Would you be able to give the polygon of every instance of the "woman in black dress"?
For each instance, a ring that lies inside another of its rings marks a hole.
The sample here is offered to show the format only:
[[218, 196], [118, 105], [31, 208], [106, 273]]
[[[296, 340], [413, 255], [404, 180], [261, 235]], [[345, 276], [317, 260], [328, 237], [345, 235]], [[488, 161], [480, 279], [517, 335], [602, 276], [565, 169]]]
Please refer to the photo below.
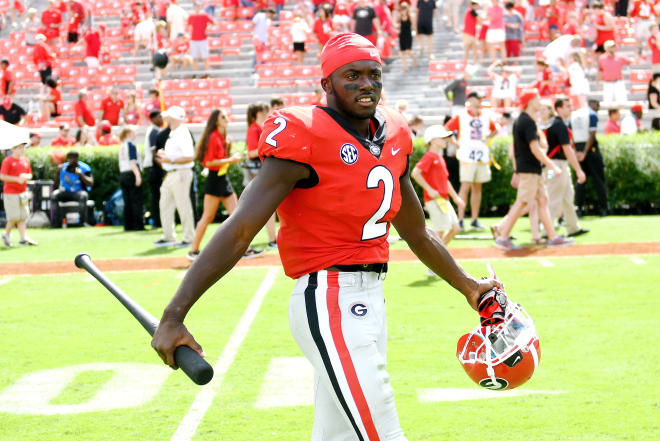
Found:
[[[649, 85], [647, 93], [648, 105], [649, 110], [656, 111], [653, 113], [660, 111], [660, 73], [654, 73]], [[652, 130], [660, 130], [660, 118], [656, 117], [652, 121]]]
[[413, 63], [413, 67], [417, 68], [417, 62], [412, 49], [412, 34], [413, 18], [411, 12], [409, 3], [401, 3], [398, 23], [399, 27], [399, 45], [402, 64], [403, 68], [403, 72], [407, 72], [407, 58], [411, 56]]

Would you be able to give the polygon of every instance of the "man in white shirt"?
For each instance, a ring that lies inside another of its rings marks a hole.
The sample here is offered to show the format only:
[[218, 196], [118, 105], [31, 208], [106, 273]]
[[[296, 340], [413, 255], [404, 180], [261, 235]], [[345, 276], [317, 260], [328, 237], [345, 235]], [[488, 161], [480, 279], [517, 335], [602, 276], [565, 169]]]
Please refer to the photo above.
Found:
[[[186, 113], [184, 109], [178, 106], [173, 106], [161, 114], [171, 131], [163, 149], [158, 151], [156, 156], [166, 174], [160, 189], [160, 198], [159, 205], [163, 236], [157, 241], [153, 243], [157, 246], [168, 246], [185, 247], [191, 245], [195, 229], [192, 204], [190, 198], [190, 190], [193, 177], [194, 154], [194, 143], [191, 133], [184, 124]], [[183, 228], [183, 237], [182, 242], [176, 243], [175, 226], [175, 210], [178, 211]]]
[[185, 33], [185, 27], [186, 27], [189, 15], [187, 11], [182, 8], [181, 6], [174, 2], [171, 2], [169, 6], [166, 13], [167, 22], [169, 26], [169, 31], [170, 39], [173, 40], [177, 37], [179, 33]]
[[623, 117], [621, 121], [621, 125], [620, 134], [625, 135], [635, 134], [638, 132], [643, 130], [641, 124], [641, 120], [643, 113], [643, 109], [641, 105], [637, 104], [631, 107], [630, 113], [628, 113]]

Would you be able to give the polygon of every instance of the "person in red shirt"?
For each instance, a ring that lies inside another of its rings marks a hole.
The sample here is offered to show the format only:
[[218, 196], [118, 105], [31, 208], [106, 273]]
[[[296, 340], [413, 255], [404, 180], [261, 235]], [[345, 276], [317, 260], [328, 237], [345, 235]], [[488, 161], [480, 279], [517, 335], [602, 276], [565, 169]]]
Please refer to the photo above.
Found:
[[628, 91], [623, 76], [623, 67], [632, 64], [632, 60], [616, 53], [616, 45], [614, 41], [609, 40], [603, 44], [606, 52], [600, 56], [598, 62], [598, 70], [596, 78], [596, 88], [599, 88], [602, 81], [603, 91], [603, 97], [602, 102], [608, 105], [614, 104], [619, 105], [626, 104]]
[[94, 27], [88, 29], [84, 36], [85, 52], [85, 62], [88, 67], [99, 67], [99, 59], [102, 46], [102, 36], [100, 31], [98, 27]]
[[216, 24], [212, 18], [201, 10], [201, 2], [198, 0], [193, 3], [194, 7], [194, 13], [188, 16], [187, 24], [190, 34], [190, 55], [192, 59], [192, 69], [197, 71], [198, 60], [202, 60], [204, 64], [204, 69], [209, 71], [209, 49], [207, 37], [207, 26]]
[[331, 10], [329, 6], [323, 6], [318, 9], [318, 15], [314, 22], [313, 27], [313, 31], [318, 41], [319, 45], [319, 49], [321, 51], [326, 42], [327, 42], [334, 32], [334, 27], [333, 22], [331, 16]]
[[465, 209], [465, 204], [449, 182], [449, 174], [446, 163], [443, 157], [443, 150], [447, 148], [449, 138], [454, 134], [441, 125], [432, 125], [426, 129], [424, 135], [427, 151], [417, 164], [411, 173], [411, 177], [423, 188], [424, 206], [430, 217], [434, 229], [442, 239], [446, 246], [460, 231], [458, 219], [452, 206], [448, 203], [450, 195], [458, 207]]
[[648, 39], [648, 45], [651, 52], [651, 58], [652, 72], [660, 72], [660, 27], [656, 24], [650, 25], [650, 35]]
[[118, 86], [112, 85], [109, 91], [109, 95], [104, 98], [101, 103], [101, 114], [99, 119], [110, 122], [114, 126], [121, 124], [124, 120], [122, 113], [125, 106], [123, 101], [119, 96]]
[[12, 247], [11, 232], [14, 227], [18, 228], [21, 239], [19, 245], [37, 245], [37, 243], [29, 238], [26, 231], [26, 221], [29, 216], [29, 200], [26, 183], [32, 178], [32, 171], [29, 160], [24, 153], [28, 138], [26, 130], [25, 141], [11, 148], [11, 154], [4, 159], [0, 167], [0, 181], [4, 182], [3, 193], [3, 200], [7, 221], [5, 230], [1, 237], [5, 247]]
[[59, 126], [59, 132], [58, 136], [51, 141], [51, 146], [61, 147], [65, 147], [75, 145], [76, 141], [74, 137], [69, 135], [69, 127], [66, 123]]
[[196, 147], [195, 159], [203, 165], [209, 172], [205, 182], [203, 206], [203, 213], [197, 224], [191, 249], [187, 256], [190, 260], [194, 260], [198, 255], [201, 242], [208, 226], [215, 218], [221, 202], [230, 216], [233, 213], [237, 204], [237, 197], [227, 175], [229, 165], [239, 163], [244, 157], [240, 154], [231, 155], [231, 140], [226, 133], [228, 121], [228, 113], [222, 109], [216, 109], [211, 112], [202, 135]]
[[41, 113], [42, 121], [46, 121], [50, 118], [60, 116], [59, 110], [62, 99], [61, 93], [58, 88], [58, 84], [54, 78], [50, 77], [46, 81], [46, 85], [49, 90], [47, 94], [41, 96]]
[[88, 95], [86, 89], [80, 89], [78, 96], [78, 100], [74, 107], [76, 123], [78, 127], [82, 127], [86, 125], [92, 127], [95, 125], [95, 119], [87, 104]]
[[543, 59], [536, 59], [536, 82], [533, 88], [538, 90], [541, 97], [546, 97], [552, 95], [552, 87], [553, 83], [552, 78], [552, 71], [547, 62]]
[[187, 36], [183, 33], [179, 33], [176, 38], [172, 43], [171, 52], [170, 52], [172, 64], [172, 69], [176, 70], [179, 65], [183, 69], [184, 69], [192, 64], [192, 58], [189, 53], [190, 47], [190, 42]]
[[380, 105], [382, 61], [376, 48], [364, 38], [346, 33], [330, 38], [322, 54], [322, 86], [328, 98], [328, 107], [294, 106], [277, 111], [266, 121], [258, 152], [264, 161], [261, 172], [243, 193], [236, 210], [214, 236], [189, 269], [184, 280], [166, 309], [152, 340], [152, 346], [167, 365], [176, 367], [173, 354], [176, 345], [185, 344], [202, 354], [202, 348], [184, 326], [184, 317], [202, 294], [231, 269], [276, 208], [282, 223], [278, 243], [285, 274], [297, 280], [289, 305], [290, 328], [297, 343], [320, 377], [316, 398], [315, 433], [324, 433], [328, 439], [405, 440], [398, 418], [386, 366], [386, 316], [382, 282], [389, 257], [388, 232], [391, 223], [421, 261], [462, 293], [475, 310], [481, 294], [501, 284], [493, 279], [475, 279], [462, 269], [434, 233], [427, 230], [422, 210], [409, 177], [408, 157], [412, 152], [412, 142], [406, 120], [395, 110]]
[[4, 58], [0, 61], [0, 96], [5, 95], [14, 95], [16, 91], [15, 82], [12, 72], [9, 68], [10, 63], [8, 59]]
[[608, 110], [608, 114], [609, 118], [604, 127], [604, 134], [619, 134], [621, 130], [620, 119], [620, 113], [619, 109], [614, 108]]
[[60, 35], [60, 27], [62, 23], [62, 12], [58, 9], [56, 0], [49, 0], [49, 6], [43, 10], [41, 17], [41, 21], [44, 27], [43, 34], [47, 37], [47, 41], [52, 44]]
[[556, 0], [550, 0], [550, 3], [546, 10], [546, 25], [550, 37], [550, 41], [554, 40], [558, 36], [560, 27], [562, 26], [560, 15], [560, 10], [558, 6]]
[[72, 0], [68, 2], [68, 13], [67, 36], [67, 41], [70, 43], [77, 43], [79, 38], [80, 33], [80, 29], [83, 24], [85, 20], [86, 15], [85, 10], [83, 5], [76, 1]]
[[147, 101], [144, 105], [144, 116], [149, 119], [151, 112], [155, 110], [160, 110], [165, 108], [165, 104], [161, 105], [160, 93], [158, 89], [150, 89], [148, 93]]
[[46, 84], [46, 80], [52, 75], [52, 67], [54, 60], [54, 55], [50, 47], [46, 43], [46, 36], [43, 34], [37, 34], [35, 38], [37, 40], [33, 50], [33, 61], [36, 67], [39, 72], [42, 84]]
[[100, 126], [101, 132], [101, 136], [99, 137], [98, 144], [101, 146], [109, 146], [116, 145], [120, 144], [120, 140], [116, 136], [112, 134], [112, 124], [108, 121], [103, 120]]
[[477, 25], [479, 20], [478, 16], [479, 0], [472, 0], [464, 15], [463, 35], [464, 51], [464, 60], [469, 60], [470, 52], [473, 51], [473, 59], [475, 64], [479, 64], [481, 60], [481, 54], [477, 47]]
[[596, 53], [605, 53], [604, 43], [610, 40], [615, 41], [615, 21], [611, 14], [603, 9], [603, 4], [599, 2], [595, 2], [592, 7], [595, 11], [595, 25], [597, 33], [596, 40]]

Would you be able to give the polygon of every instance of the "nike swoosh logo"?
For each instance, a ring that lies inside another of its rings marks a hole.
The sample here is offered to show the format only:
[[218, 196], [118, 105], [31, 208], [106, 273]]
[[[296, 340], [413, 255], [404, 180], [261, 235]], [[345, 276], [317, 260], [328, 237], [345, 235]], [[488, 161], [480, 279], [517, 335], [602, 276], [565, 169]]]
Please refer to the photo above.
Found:
[[402, 148], [398, 148], [396, 149], [392, 148], [392, 155], [396, 155], [400, 150]]

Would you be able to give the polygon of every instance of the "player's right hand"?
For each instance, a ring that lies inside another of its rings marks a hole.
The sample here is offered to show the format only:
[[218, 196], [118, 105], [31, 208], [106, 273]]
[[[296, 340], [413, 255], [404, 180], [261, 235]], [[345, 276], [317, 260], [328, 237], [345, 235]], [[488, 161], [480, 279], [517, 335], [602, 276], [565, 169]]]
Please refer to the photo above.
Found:
[[184, 345], [188, 346], [200, 354], [200, 356], [205, 357], [205, 354], [201, 346], [198, 344], [182, 322], [171, 320], [162, 320], [152, 338], [151, 345], [165, 364], [174, 369], [178, 369], [174, 359], [174, 352], [178, 346]]

